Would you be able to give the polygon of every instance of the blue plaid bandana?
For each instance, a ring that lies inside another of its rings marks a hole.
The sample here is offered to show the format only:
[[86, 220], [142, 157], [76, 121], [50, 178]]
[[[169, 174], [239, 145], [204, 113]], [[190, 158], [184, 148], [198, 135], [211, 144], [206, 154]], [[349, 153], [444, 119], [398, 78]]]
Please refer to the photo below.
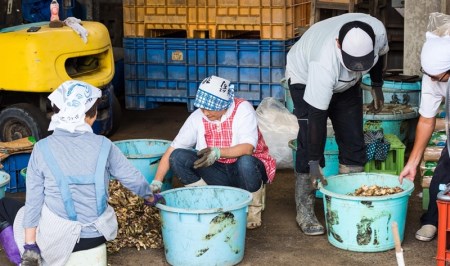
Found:
[[234, 90], [233, 86], [230, 86], [230, 81], [216, 76], [210, 76], [202, 81], [197, 92], [194, 104], [195, 107], [204, 109], [212, 111], [219, 111], [224, 110], [229, 108], [234, 98]]

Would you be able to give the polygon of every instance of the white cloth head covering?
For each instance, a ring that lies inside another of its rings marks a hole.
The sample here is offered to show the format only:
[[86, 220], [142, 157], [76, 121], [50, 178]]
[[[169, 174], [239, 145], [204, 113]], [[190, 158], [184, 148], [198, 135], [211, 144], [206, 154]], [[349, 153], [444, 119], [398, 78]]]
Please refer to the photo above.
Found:
[[423, 46], [421, 54], [421, 66], [425, 72], [431, 75], [438, 75], [447, 71], [450, 70], [450, 36], [444, 36], [440, 37], [430, 32], [426, 32], [426, 40]]
[[201, 108], [212, 111], [219, 111], [223, 110], [228, 109], [233, 101], [234, 97], [234, 87], [230, 85], [230, 81], [223, 78], [219, 77], [213, 75], [204, 79], [201, 83], [197, 91], [196, 96], [194, 103], [194, 107]]
[[49, 131], [59, 128], [66, 130], [73, 133], [75, 130], [84, 132], [88, 131], [92, 132], [92, 128], [85, 122], [85, 114], [94, 104], [97, 98], [100, 98], [102, 94], [101, 90], [85, 82], [74, 80], [69, 80], [61, 84], [56, 90], [51, 93], [48, 97], [52, 104], [56, 105], [60, 110], [58, 113], [53, 115], [49, 127]]

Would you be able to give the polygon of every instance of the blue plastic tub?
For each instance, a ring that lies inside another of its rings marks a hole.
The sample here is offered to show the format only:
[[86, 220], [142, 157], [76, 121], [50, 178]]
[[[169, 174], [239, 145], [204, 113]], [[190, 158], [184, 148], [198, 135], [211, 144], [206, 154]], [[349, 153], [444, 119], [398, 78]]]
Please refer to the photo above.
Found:
[[[338, 147], [334, 136], [328, 136], [326, 140], [324, 155], [325, 161], [325, 167], [322, 169], [324, 177], [329, 177], [327, 176], [335, 175], [339, 173], [339, 161], [338, 157], [339, 153]], [[297, 140], [295, 139], [288, 142], [288, 146], [292, 149], [293, 161], [293, 167], [295, 171], [296, 165], [296, 160]], [[315, 194], [316, 198], [322, 198], [323, 196], [320, 190], [316, 190]]]
[[7, 173], [3, 171], [0, 171], [0, 199], [4, 197], [5, 195], [5, 190], [7, 185], [9, 184], [10, 180], [10, 175]]
[[[128, 159], [144, 176], [150, 184], [154, 178], [162, 156], [170, 145], [171, 141], [166, 140], [152, 139], [133, 139], [129, 140], [115, 141], [114, 143], [122, 152]], [[166, 175], [164, 179], [163, 184], [162, 191], [172, 188], [172, 179], [173, 175], [170, 170]]]
[[397, 136], [402, 142], [406, 141], [410, 132], [410, 124], [412, 124], [414, 119], [418, 118], [418, 107], [405, 106], [401, 105], [385, 104], [382, 111], [379, 113], [375, 114], [367, 112], [363, 113], [363, 120], [365, 124], [368, 121], [381, 121], [381, 125], [384, 134], [392, 134]]
[[[408, 104], [414, 106], [419, 106], [420, 102], [421, 85], [421, 81], [417, 79], [414, 79], [402, 81], [393, 81], [385, 79], [382, 89], [385, 101], [385, 103], [398, 104]], [[363, 91], [363, 103], [369, 103], [372, 101], [371, 88], [371, 80], [369, 74], [365, 74], [362, 79], [361, 87]]]
[[209, 265], [235, 265], [243, 259], [244, 254], [248, 206], [252, 199], [251, 193], [245, 190], [224, 186], [202, 186], [173, 189], [160, 193], [165, 197], [166, 205], [156, 204], [160, 211], [162, 223], [162, 233], [165, 250], [166, 261], [172, 265], [194, 266]]
[[394, 248], [394, 237], [392, 233], [391, 226], [392, 222], [397, 222], [401, 241], [403, 240], [409, 197], [414, 189], [414, 184], [410, 180], [404, 179], [401, 186], [404, 191], [393, 195], [367, 197], [346, 195], [365, 185], [369, 186], [374, 185], [391, 187], [400, 186], [398, 180], [398, 176], [394, 175], [369, 173], [359, 173], [355, 174], [347, 174], [331, 176], [327, 178], [328, 184], [325, 188], [319, 185], [324, 197], [323, 201], [329, 242], [333, 245], [341, 249], [361, 252], [376, 252], [388, 250]]

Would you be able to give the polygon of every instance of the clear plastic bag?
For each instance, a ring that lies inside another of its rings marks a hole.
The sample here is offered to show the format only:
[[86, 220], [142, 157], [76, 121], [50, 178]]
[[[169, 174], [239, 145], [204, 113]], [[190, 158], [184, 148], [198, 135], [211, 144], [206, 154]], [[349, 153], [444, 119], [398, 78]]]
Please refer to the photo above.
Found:
[[427, 27], [427, 31], [432, 33], [438, 36], [442, 36], [449, 35], [450, 37], [450, 15], [445, 14], [437, 12], [434, 12], [430, 14], [429, 18], [429, 22]]
[[276, 161], [277, 169], [293, 169], [293, 160], [292, 149], [288, 146], [288, 142], [293, 139], [296, 139], [299, 127], [296, 116], [290, 113], [288, 109], [278, 100], [272, 97], [267, 97], [260, 103], [256, 110], [258, 121], [258, 125], [260, 130], [269, 149], [269, 153]]

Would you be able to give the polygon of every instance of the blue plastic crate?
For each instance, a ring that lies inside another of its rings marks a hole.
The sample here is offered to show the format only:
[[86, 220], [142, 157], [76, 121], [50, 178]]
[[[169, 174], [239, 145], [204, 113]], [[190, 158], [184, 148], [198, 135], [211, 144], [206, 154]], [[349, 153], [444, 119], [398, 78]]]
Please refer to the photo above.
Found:
[[10, 176], [10, 183], [6, 187], [6, 191], [11, 193], [22, 192], [26, 191], [25, 180], [23, 176], [19, 173], [22, 169], [27, 167], [30, 157], [31, 153], [22, 153], [20, 154], [15, 154], [11, 155], [1, 162], [3, 166], [3, 171], [7, 172]]
[[192, 104], [199, 84], [206, 76], [216, 75], [230, 80], [235, 87], [235, 95], [249, 100], [253, 105], [257, 105], [266, 97], [272, 97], [284, 101], [284, 90], [279, 82], [284, 76], [287, 52], [291, 45], [295, 43], [295, 39], [283, 41], [228, 39], [185, 39], [163, 38], [124, 38], [125, 80], [125, 105], [127, 109], [149, 109], [157, 107], [158, 102], [186, 102], [190, 112], [194, 109]]

